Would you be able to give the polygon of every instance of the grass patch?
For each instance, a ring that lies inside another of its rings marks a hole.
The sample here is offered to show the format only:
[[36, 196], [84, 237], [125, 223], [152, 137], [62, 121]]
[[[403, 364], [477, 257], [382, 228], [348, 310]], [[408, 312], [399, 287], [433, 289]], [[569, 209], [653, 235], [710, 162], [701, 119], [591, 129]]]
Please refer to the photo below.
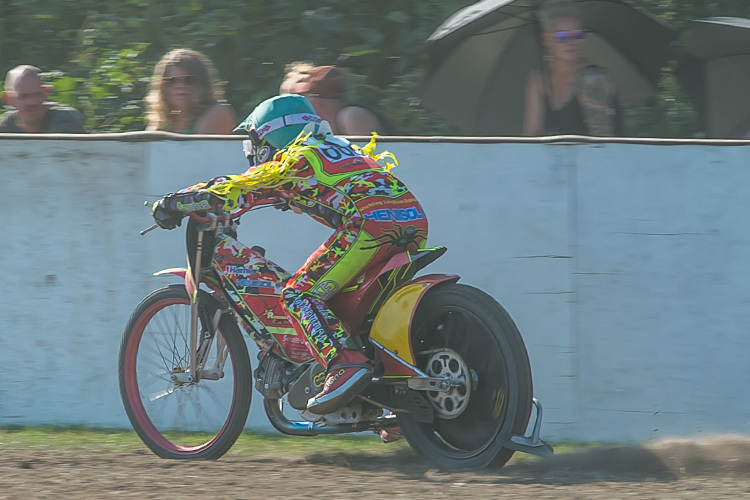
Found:
[[[34, 449], [81, 450], [127, 452], [148, 450], [133, 430], [91, 428], [80, 426], [0, 426], [0, 449]], [[272, 433], [255, 433], [246, 431], [240, 437], [228, 454], [233, 455], [267, 454], [293, 456], [314, 453], [334, 454], [339, 453], [360, 453], [382, 455], [406, 452], [411, 452], [405, 440], [390, 444], [384, 445], [376, 435], [364, 433], [353, 435], [331, 436], [288, 436]], [[616, 445], [611, 443], [591, 442], [565, 442], [553, 444], [556, 454], [581, 452], [593, 448]], [[510, 463], [526, 463], [540, 458], [522, 453], [515, 453]]]
[[[0, 426], [0, 449], [87, 449], [103, 451], [130, 451], [147, 449], [134, 430], [89, 428], [81, 426]], [[315, 452], [364, 453], [381, 453], [387, 449], [399, 449], [407, 445], [404, 441], [384, 446], [376, 435], [328, 436], [301, 437], [276, 434], [254, 433], [245, 431], [239, 438], [229, 453], [233, 454], [254, 453], [261, 450], [265, 453], [283, 452], [287, 454], [301, 454]]]
[[89, 449], [118, 450], [127, 451], [137, 449], [144, 446], [134, 431], [118, 429], [94, 429], [78, 426], [6, 426], [0, 428], [0, 449], [26, 449], [30, 448], [43, 449]]

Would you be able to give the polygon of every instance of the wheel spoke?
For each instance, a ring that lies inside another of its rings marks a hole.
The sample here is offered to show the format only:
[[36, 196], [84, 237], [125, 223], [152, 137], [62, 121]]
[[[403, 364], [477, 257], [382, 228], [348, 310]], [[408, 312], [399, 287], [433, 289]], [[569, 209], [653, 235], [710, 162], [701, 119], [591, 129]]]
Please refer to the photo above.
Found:
[[[230, 336], [220, 328], [201, 356], [202, 366], [220, 369], [224, 376], [197, 380], [186, 375], [189, 369], [189, 350], [190, 302], [183, 288], [165, 288], [161, 298], [156, 291], [152, 300], [145, 299], [139, 307], [141, 315], [134, 313], [126, 333], [120, 360], [121, 388], [126, 409], [135, 429], [150, 448], [162, 457], [181, 458], [201, 457], [217, 458], [226, 452], [242, 431], [249, 407], [251, 391], [251, 371], [244, 342], [238, 329], [229, 330]], [[199, 323], [212, 316], [214, 310], [199, 314]], [[198, 324], [200, 331], [205, 331], [213, 326]], [[232, 434], [218, 444], [220, 439], [226, 432]], [[238, 372], [237, 360], [243, 373]]]
[[149, 396], [148, 400], [151, 401], [156, 401], [156, 400], [169, 395], [173, 393], [174, 392], [176, 388], [175, 387], [171, 387], [167, 389], [160, 392], [154, 393]]

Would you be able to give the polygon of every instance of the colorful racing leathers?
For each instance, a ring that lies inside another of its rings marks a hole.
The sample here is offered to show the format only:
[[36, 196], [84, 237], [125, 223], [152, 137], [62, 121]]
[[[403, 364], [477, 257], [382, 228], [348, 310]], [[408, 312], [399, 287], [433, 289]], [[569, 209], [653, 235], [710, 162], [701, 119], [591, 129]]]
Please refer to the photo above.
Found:
[[[329, 136], [324, 140], [308, 140], [303, 147], [294, 148], [293, 164], [285, 176], [290, 180], [271, 187], [241, 187], [236, 200], [228, 200], [225, 207], [244, 207], [265, 204], [286, 204], [294, 210], [303, 212], [333, 229], [334, 233], [306, 261], [284, 288], [281, 301], [298, 335], [305, 340], [313, 356], [324, 366], [329, 366], [342, 349], [356, 349], [342, 324], [326, 305], [326, 301], [372, 266], [399, 252], [424, 248], [427, 236], [427, 220], [420, 204], [406, 186], [365, 152], [343, 140]], [[204, 193], [227, 193], [226, 185], [232, 185], [233, 179], [223, 180], [224, 190], [213, 189], [214, 182], [199, 186]], [[242, 186], [237, 180], [243, 177], [238, 175], [233, 185]], [[260, 165], [242, 175], [248, 175]], [[192, 203], [201, 203], [197, 197]]]

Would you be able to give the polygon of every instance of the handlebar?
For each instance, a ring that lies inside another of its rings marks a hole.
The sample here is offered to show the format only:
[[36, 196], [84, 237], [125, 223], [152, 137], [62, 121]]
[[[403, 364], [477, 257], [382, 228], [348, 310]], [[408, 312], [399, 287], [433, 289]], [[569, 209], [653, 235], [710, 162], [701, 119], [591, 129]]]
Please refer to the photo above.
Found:
[[[238, 218], [245, 213], [251, 211], [267, 207], [272, 205], [260, 205], [251, 207], [243, 208], [238, 210], [220, 215], [212, 215], [202, 216], [195, 212], [183, 212], [186, 216], [200, 224], [195, 228], [199, 231], [207, 231], [222, 227], [227, 223]], [[139, 232], [140, 235], [144, 235], [153, 230], [160, 227], [155, 224]], [[145, 206], [152, 206], [152, 204], [145, 202]]]
[[[251, 210], [256, 207], [249, 207], [247, 208], [242, 208], [233, 212], [229, 212], [221, 215], [215, 215], [201, 216], [196, 212], [185, 212], [185, 214], [198, 223], [209, 224], [215, 224], [219, 222], [227, 222], [239, 218], [243, 214]], [[209, 229], [215, 228], [213, 227]]]

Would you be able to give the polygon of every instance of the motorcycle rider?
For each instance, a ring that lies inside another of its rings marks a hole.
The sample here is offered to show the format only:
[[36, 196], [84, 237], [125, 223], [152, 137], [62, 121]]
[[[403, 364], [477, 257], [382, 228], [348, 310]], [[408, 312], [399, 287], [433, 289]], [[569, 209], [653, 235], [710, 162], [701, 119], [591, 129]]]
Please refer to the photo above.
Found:
[[304, 340], [314, 358], [327, 368], [323, 390], [308, 400], [307, 409], [315, 414], [328, 414], [346, 405], [369, 383], [373, 375], [373, 367], [325, 302], [362, 276], [367, 269], [397, 253], [425, 247], [427, 235], [427, 220], [420, 204], [403, 183], [390, 173], [392, 164], [383, 165], [377, 162], [395, 158], [389, 153], [374, 155], [375, 135], [365, 148], [359, 148], [345, 139], [334, 136], [328, 123], [322, 120], [305, 97], [294, 94], [285, 94], [265, 100], [236, 128], [249, 132], [251, 168], [241, 175], [221, 177], [166, 196], [154, 205], [152, 214], [159, 227], [171, 229], [179, 225], [185, 212], [210, 206], [212, 211], [223, 212], [265, 204], [306, 214], [333, 229], [333, 233], [307, 260], [285, 286], [281, 301], [297, 335]]

